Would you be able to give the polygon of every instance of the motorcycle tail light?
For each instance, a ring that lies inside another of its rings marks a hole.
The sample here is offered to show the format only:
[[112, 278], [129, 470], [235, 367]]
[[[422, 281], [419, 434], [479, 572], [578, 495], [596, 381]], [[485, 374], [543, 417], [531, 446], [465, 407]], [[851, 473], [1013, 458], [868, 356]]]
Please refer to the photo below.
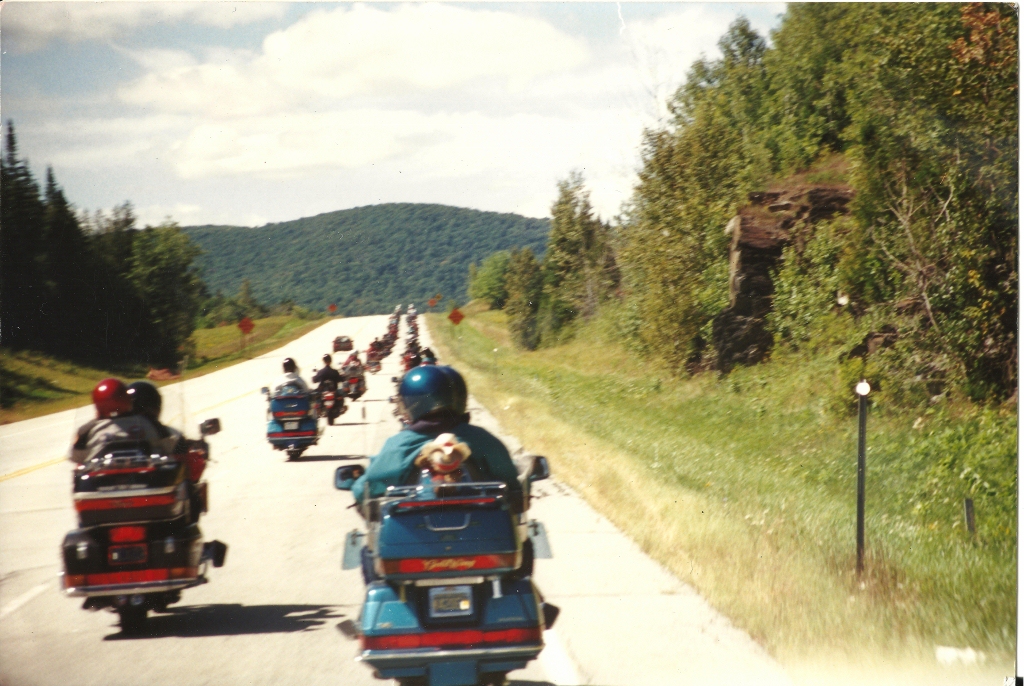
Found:
[[388, 636], [363, 636], [363, 650], [385, 650], [454, 647], [471, 647], [484, 644], [506, 644], [541, 643], [540, 627], [529, 627], [487, 631], [471, 629], [467, 630], [433, 632]]
[[178, 568], [171, 568], [168, 570], [170, 579], [179, 579], [196, 577], [198, 573], [198, 567], [180, 567]]
[[111, 543], [119, 543], [144, 541], [146, 537], [146, 526], [123, 526], [112, 528], [109, 533], [109, 539]]
[[66, 574], [63, 579], [64, 583], [64, 588], [72, 588], [85, 585], [86, 579], [86, 575], [68, 575]]
[[353, 384], [357, 384], [359, 380], [358, 378], [352, 378], [348, 381]]

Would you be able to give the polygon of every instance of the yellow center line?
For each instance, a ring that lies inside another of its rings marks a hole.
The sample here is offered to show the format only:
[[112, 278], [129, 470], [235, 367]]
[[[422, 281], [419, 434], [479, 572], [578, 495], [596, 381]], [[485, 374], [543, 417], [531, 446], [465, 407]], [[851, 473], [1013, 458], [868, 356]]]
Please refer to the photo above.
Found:
[[31, 466], [6, 474], [0, 476], [0, 482], [30, 473], [37, 470], [60, 463], [66, 460], [67, 456], [63, 456]]

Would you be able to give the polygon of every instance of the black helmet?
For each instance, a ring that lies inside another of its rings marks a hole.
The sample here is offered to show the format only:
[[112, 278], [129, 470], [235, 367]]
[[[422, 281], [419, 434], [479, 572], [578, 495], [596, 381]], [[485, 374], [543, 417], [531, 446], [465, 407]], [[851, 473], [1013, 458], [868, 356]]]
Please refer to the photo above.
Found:
[[288, 357], [283, 362], [283, 369], [285, 373], [295, 373], [297, 370], [297, 366], [295, 362], [292, 358]]
[[132, 403], [132, 412], [139, 413], [154, 418], [158, 418], [162, 407], [162, 398], [157, 388], [151, 383], [144, 381], [138, 381], [131, 384], [127, 387], [127, 393]]

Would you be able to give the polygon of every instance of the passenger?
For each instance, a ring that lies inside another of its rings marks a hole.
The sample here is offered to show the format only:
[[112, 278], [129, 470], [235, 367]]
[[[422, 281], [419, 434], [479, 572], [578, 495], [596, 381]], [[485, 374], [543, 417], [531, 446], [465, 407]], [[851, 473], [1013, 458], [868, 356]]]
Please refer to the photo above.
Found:
[[149, 418], [132, 412], [132, 399], [124, 382], [114, 378], [103, 379], [93, 390], [92, 399], [97, 411], [97, 418], [77, 428], [69, 458], [77, 464], [82, 464], [91, 459], [102, 455], [105, 451], [117, 445], [125, 447], [135, 447], [151, 454], [173, 455], [177, 445], [177, 438], [172, 435], [161, 435], [156, 426]]
[[457, 371], [447, 366], [418, 367], [406, 374], [400, 385], [398, 407], [409, 426], [387, 440], [378, 454], [371, 458], [367, 471], [353, 485], [352, 492], [357, 502], [363, 503], [365, 499], [383, 496], [388, 486], [401, 485], [418, 474], [415, 461], [423, 446], [445, 433], [453, 433], [457, 440], [468, 445], [471, 452], [467, 462], [475, 467], [483, 480], [505, 482], [513, 498], [521, 498], [522, 490], [517, 470], [508, 451], [499, 439], [481, 427], [471, 425], [466, 411], [467, 393], [466, 383]]
[[133, 414], [145, 417], [151, 421], [163, 440], [173, 439], [174, 443], [173, 454], [180, 455], [188, 453], [188, 444], [182, 434], [175, 429], [162, 424], [159, 419], [162, 408], [162, 398], [157, 388], [152, 384], [146, 381], [137, 381], [127, 386], [127, 393], [132, 403], [132, 410]]
[[294, 360], [289, 357], [284, 360], [283, 365], [284, 374], [275, 385], [273, 391], [273, 396], [277, 396], [282, 395], [286, 387], [290, 386], [296, 388], [301, 394], [309, 394], [309, 389], [306, 383], [299, 375], [297, 366]]

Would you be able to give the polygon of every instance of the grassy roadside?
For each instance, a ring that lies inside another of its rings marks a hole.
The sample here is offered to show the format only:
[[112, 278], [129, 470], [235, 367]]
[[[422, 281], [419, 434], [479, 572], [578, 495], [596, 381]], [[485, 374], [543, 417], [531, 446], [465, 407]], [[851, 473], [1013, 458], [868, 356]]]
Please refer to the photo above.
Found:
[[[850, 681], [896, 674], [900, 683], [980, 683], [1011, 674], [1015, 629], [1015, 522], [1001, 510], [987, 509], [976, 541], [956, 525], [958, 503], [944, 503], [946, 517], [928, 521], [915, 506], [916, 488], [934, 453], [949, 448], [932, 429], [984, 424], [991, 433], [964, 431], [974, 441], [987, 440], [1002, 459], [1015, 459], [1015, 410], [946, 409], [915, 416], [871, 416], [868, 474], [867, 571], [860, 581], [854, 575], [855, 463], [856, 422], [823, 412], [834, 382], [834, 354], [805, 359], [779, 350], [771, 364], [738, 370], [722, 381], [707, 375], [679, 381], [628, 353], [600, 330], [613, 322], [597, 322], [566, 345], [527, 353], [511, 349], [502, 313], [473, 311], [458, 328], [432, 314], [428, 320], [440, 354], [463, 370], [475, 396], [532, 450], [548, 455], [557, 474], [676, 575], [691, 585], [777, 657], [799, 681], [820, 681], [822, 671], [848, 664]], [[986, 668], [936, 668], [935, 645], [973, 647], [989, 654]]]
[[[0, 353], [0, 400], [0, 425], [81, 406], [88, 403], [91, 390], [100, 379], [110, 376], [133, 379], [144, 377], [148, 370], [143, 366], [102, 370], [28, 351], [14, 352], [3, 349]], [[246, 348], [242, 351], [239, 330], [233, 326], [197, 330], [194, 335], [196, 343], [195, 357], [187, 371], [188, 378], [206, 374], [259, 355], [279, 347], [322, 325], [327, 319], [305, 320], [290, 316], [278, 316], [256, 320]]]

